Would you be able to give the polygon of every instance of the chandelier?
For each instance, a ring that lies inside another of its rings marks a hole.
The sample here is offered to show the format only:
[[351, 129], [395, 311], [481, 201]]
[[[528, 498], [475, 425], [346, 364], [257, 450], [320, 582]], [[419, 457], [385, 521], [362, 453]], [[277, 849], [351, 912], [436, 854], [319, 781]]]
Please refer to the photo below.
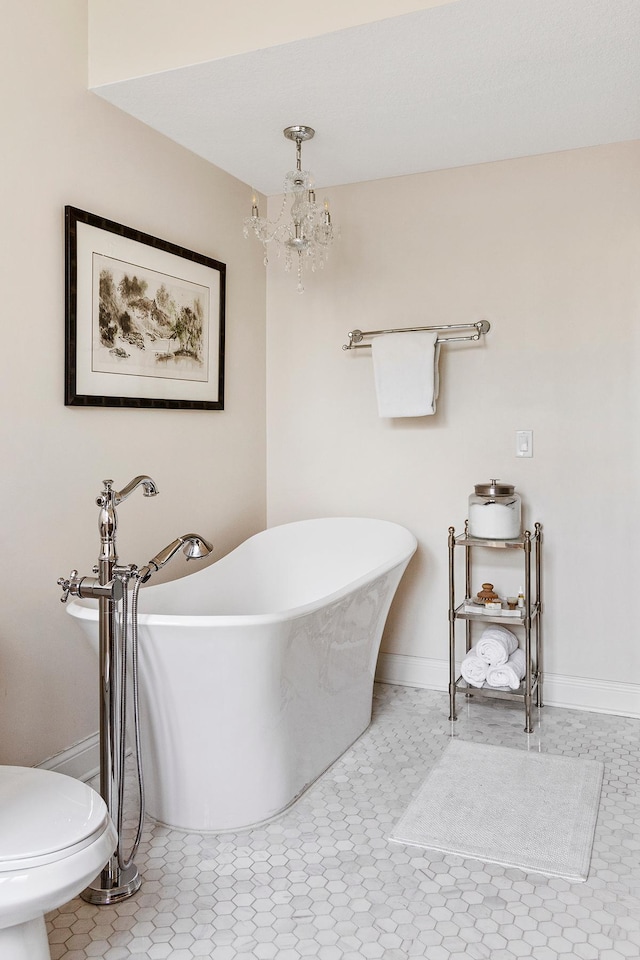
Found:
[[282, 205], [277, 219], [273, 221], [259, 215], [256, 194], [253, 195], [251, 216], [244, 220], [244, 235], [247, 239], [251, 230], [263, 245], [265, 266], [268, 262], [269, 246], [273, 245], [279, 257], [284, 252], [285, 269], [289, 271], [296, 265], [299, 294], [303, 292], [303, 265], [310, 266], [312, 271], [322, 267], [328, 256], [328, 250], [335, 237], [327, 200], [322, 205], [317, 202], [311, 173], [302, 169], [302, 143], [313, 138], [315, 130], [308, 126], [301, 125], [288, 127], [283, 131], [285, 138], [296, 142], [296, 169], [287, 173], [284, 180]]

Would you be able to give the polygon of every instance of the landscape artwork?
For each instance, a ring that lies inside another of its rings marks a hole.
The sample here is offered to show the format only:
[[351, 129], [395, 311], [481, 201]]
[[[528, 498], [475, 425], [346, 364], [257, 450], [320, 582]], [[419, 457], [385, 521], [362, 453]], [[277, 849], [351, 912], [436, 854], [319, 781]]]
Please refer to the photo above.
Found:
[[93, 253], [93, 301], [92, 370], [97, 373], [109, 373], [206, 382], [209, 378], [208, 357], [209, 288], [100, 254]]
[[226, 280], [226, 264], [209, 256], [74, 207], [65, 206], [65, 350], [64, 401], [66, 406], [103, 407], [166, 410], [224, 411]]

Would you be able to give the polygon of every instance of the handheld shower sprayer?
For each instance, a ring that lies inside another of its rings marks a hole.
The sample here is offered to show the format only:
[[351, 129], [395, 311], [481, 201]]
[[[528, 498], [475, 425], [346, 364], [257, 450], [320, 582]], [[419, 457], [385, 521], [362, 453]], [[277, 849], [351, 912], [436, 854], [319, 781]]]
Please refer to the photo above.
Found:
[[141, 583], [146, 583], [152, 575], [160, 569], [181, 549], [187, 560], [204, 558], [210, 554], [213, 548], [205, 539], [196, 534], [190, 533], [177, 538], [162, 550], [142, 568], [138, 571], [137, 576]]

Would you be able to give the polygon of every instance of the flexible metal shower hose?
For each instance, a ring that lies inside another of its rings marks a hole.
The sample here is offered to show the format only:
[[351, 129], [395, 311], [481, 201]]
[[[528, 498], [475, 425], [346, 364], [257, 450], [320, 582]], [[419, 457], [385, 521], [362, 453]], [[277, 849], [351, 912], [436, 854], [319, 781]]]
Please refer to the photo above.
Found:
[[[144, 782], [141, 757], [139, 707], [138, 658], [138, 595], [141, 581], [136, 577], [133, 588], [131, 602], [131, 615], [129, 619], [128, 589], [125, 577], [120, 626], [122, 641], [121, 676], [120, 681], [121, 688], [119, 762], [120, 766], [117, 829], [118, 836], [117, 857], [120, 870], [126, 870], [131, 866], [141, 839], [145, 811]], [[129, 628], [131, 635], [131, 664], [132, 696], [136, 761], [139, 801], [139, 814], [136, 835], [129, 857], [125, 859], [123, 852], [122, 830], [124, 797], [124, 770], [126, 747], [126, 692]]]

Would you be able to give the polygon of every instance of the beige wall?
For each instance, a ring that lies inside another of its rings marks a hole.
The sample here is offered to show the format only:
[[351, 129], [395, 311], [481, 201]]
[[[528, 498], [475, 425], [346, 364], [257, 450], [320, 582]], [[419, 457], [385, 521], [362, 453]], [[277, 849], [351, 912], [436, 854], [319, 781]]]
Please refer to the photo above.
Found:
[[[97, 726], [96, 661], [60, 603], [56, 578], [74, 567], [89, 574], [98, 551], [95, 498], [106, 476], [120, 486], [142, 471], [154, 476], [162, 493], [153, 501], [136, 495], [120, 508], [119, 546], [122, 562], [143, 562], [176, 535], [195, 528], [215, 541], [217, 558], [265, 524], [265, 300], [268, 304], [269, 523], [324, 514], [373, 515], [397, 520], [416, 532], [421, 544], [390, 617], [384, 650], [417, 664], [444, 662], [446, 647], [446, 530], [462, 524], [472, 484], [496, 475], [515, 483], [524, 498], [527, 521], [542, 520], [546, 537], [547, 668], [558, 675], [618, 685], [640, 683], [640, 656], [626, 602], [635, 598], [640, 484], [638, 355], [640, 144], [632, 143], [340, 188], [330, 192], [342, 237], [325, 272], [309, 280], [303, 297], [274, 261], [266, 292], [261, 250], [241, 238], [247, 187], [87, 93], [86, 0], [24, 0], [5, 11], [2, 69], [6, 94], [0, 107], [4, 139], [2, 189], [3, 338], [2, 363], [2, 611], [0, 615], [0, 762], [36, 763], [94, 732]], [[225, 413], [64, 408], [63, 205], [78, 206], [228, 263], [226, 406]], [[370, 356], [340, 350], [349, 329], [475, 319], [483, 314], [494, 325], [484, 344], [449, 346], [441, 357], [442, 390], [436, 417], [413, 421], [384, 422], [376, 414]], [[517, 428], [534, 429], [534, 459], [514, 458]], [[499, 567], [495, 582], [517, 587], [518, 575]]]
[[[265, 524], [264, 326], [265, 280], [260, 249], [243, 239], [241, 224], [246, 211], [247, 187], [88, 93], [86, 0], [24, 0], [5, 5], [2, 36], [2, 223], [0, 261], [2, 265], [1, 442], [3, 469], [0, 475], [2, 530], [0, 641], [0, 762], [35, 763], [97, 730], [97, 664], [60, 602], [56, 579], [74, 567], [89, 575], [98, 553], [96, 496], [105, 477], [122, 486], [138, 473], [150, 473], [158, 483], [161, 496], [149, 501], [137, 493], [119, 508], [119, 544], [121, 561], [142, 563], [178, 534], [195, 529], [214, 540], [216, 558]], [[226, 411], [150, 411], [65, 408], [63, 404], [64, 358], [63, 209], [69, 203], [228, 263]], [[171, 564], [172, 575], [184, 572], [182, 559]]]
[[[343, 235], [322, 275], [311, 276], [302, 298], [276, 260], [268, 271], [268, 523], [316, 515], [366, 515], [396, 520], [416, 533], [420, 546], [392, 610], [384, 646], [386, 653], [444, 663], [447, 653], [447, 527], [462, 528], [473, 484], [495, 477], [514, 483], [524, 499], [526, 522], [542, 521], [545, 533], [547, 670], [554, 675], [608, 683], [640, 684], [640, 650], [630, 611], [637, 595], [640, 468], [640, 361], [638, 309], [640, 300], [640, 141], [332, 189], [332, 211]], [[492, 330], [482, 345], [450, 345], [441, 354], [441, 393], [435, 417], [392, 421], [377, 417], [370, 353], [341, 351], [349, 330], [476, 320], [483, 315], [491, 321]], [[515, 430], [534, 430], [534, 458], [515, 458]], [[523, 579], [500, 562], [489, 579], [511, 591]]]

